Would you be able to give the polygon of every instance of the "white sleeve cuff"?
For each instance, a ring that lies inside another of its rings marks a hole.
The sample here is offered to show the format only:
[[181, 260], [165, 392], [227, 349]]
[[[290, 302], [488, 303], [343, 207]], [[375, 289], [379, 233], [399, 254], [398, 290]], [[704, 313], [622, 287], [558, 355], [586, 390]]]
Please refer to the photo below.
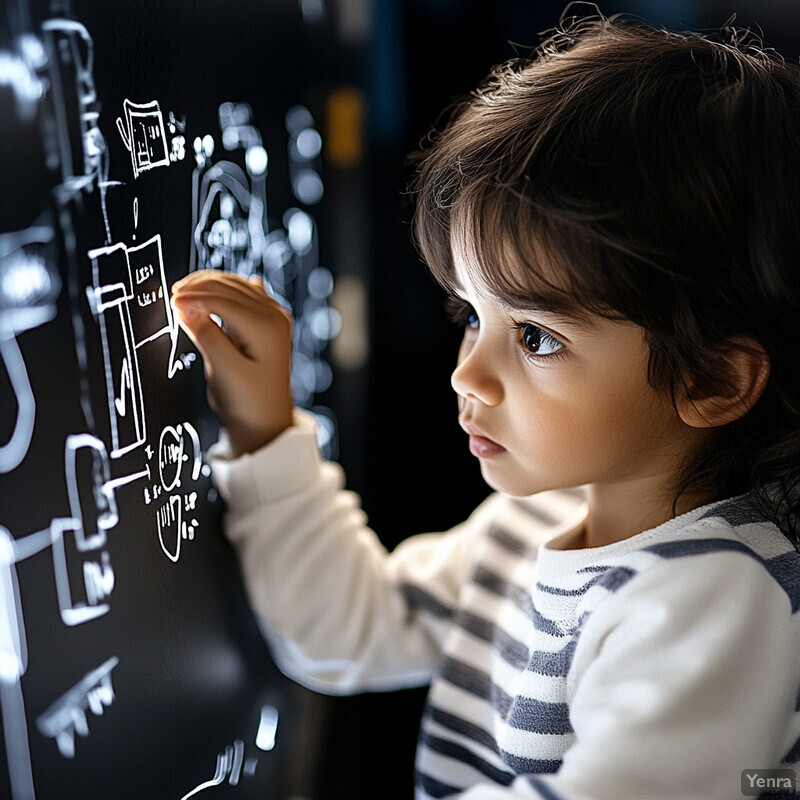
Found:
[[218, 442], [209, 449], [208, 458], [215, 484], [223, 498], [228, 502], [234, 502], [240, 513], [266, 502], [270, 502], [295, 492], [309, 483], [319, 470], [322, 460], [317, 444], [315, 418], [308, 412], [295, 408], [294, 423], [271, 442], [253, 453], [247, 453], [237, 458], [232, 455], [224, 430]]

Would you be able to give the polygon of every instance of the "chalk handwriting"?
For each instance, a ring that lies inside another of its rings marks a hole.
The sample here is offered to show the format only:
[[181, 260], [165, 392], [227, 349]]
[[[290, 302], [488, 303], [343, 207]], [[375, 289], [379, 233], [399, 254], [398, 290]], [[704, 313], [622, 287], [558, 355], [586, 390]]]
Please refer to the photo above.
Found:
[[193, 515], [197, 504], [197, 492], [190, 487], [200, 478], [202, 470], [202, 454], [199, 437], [195, 428], [188, 421], [174, 427], [169, 425], [163, 429], [157, 450], [159, 483], [145, 489], [145, 500], [148, 504], [166, 494], [167, 498], [160, 501], [156, 509], [156, 520], [160, 545], [165, 555], [174, 563], [180, 558], [182, 540], [193, 540], [199, 523]]

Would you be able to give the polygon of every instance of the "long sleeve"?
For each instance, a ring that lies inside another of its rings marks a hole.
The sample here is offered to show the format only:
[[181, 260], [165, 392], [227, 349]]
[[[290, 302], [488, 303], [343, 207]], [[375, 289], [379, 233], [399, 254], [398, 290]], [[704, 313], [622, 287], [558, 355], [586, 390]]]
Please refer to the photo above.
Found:
[[[389, 554], [367, 525], [356, 494], [343, 490], [344, 476], [338, 465], [322, 461], [317, 450], [314, 425], [309, 416], [298, 411], [296, 424], [260, 452], [230, 461], [218, 445], [210, 453], [214, 479], [228, 505], [224, 529], [238, 553], [252, 608], [263, 623], [278, 664], [298, 681], [324, 692], [341, 693], [426, 684], [439, 658], [441, 643], [469, 563], [472, 542], [481, 529], [480, 512], [468, 523], [445, 534], [429, 534], [413, 537]], [[424, 592], [427, 600], [422, 610], [412, 600], [414, 593]]]

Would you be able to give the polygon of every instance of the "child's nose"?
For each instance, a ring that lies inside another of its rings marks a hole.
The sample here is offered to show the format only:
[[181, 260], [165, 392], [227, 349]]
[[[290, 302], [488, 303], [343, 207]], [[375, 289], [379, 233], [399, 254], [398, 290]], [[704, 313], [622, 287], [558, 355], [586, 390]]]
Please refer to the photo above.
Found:
[[503, 387], [496, 371], [496, 360], [489, 357], [488, 348], [480, 343], [469, 343], [465, 342], [459, 353], [458, 363], [451, 376], [451, 385], [458, 395], [466, 399], [474, 399], [485, 405], [490, 406], [498, 405], [503, 400]]

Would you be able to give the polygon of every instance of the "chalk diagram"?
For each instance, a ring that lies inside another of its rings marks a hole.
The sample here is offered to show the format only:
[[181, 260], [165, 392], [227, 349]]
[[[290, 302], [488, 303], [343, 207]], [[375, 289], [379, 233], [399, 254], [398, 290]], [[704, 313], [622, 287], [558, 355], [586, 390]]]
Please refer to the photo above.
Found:
[[322, 139], [307, 108], [298, 105], [290, 109], [285, 118], [291, 191], [301, 206], [285, 210], [279, 224], [271, 223], [268, 212], [267, 181], [269, 158], [258, 129], [253, 123], [251, 107], [245, 103], [221, 103], [218, 113], [222, 147], [231, 157], [215, 160], [215, 139], [210, 133], [192, 140], [196, 164], [193, 176], [193, 231], [190, 269], [218, 269], [248, 277], [261, 276], [270, 292], [294, 313], [294, 343], [291, 381], [296, 404], [313, 412], [318, 419], [319, 445], [327, 457], [335, 457], [336, 427], [333, 411], [316, 403], [317, 396], [330, 388], [333, 371], [326, 356], [330, 340], [336, 336], [342, 323], [330, 300], [335, 285], [332, 273], [319, 263], [318, 229], [313, 215], [306, 209], [322, 200], [323, 184], [318, 170]]
[[[195, 539], [199, 523], [196, 515], [201, 478], [209, 475], [197, 429], [186, 419], [149, 432], [144, 397], [146, 376], [139, 367], [142, 350], [164, 340], [169, 344], [164, 373], [168, 380], [193, 364], [195, 353], [178, 353], [178, 326], [170, 306], [161, 237], [157, 232], [140, 243], [113, 241], [107, 207], [107, 192], [126, 183], [109, 179], [108, 145], [100, 129], [93, 70], [93, 41], [86, 27], [72, 18], [46, 19], [38, 32], [20, 31], [13, 50], [0, 50], [0, 86], [11, 87], [18, 121], [25, 124], [40, 120], [47, 168], [59, 178], [53, 192], [53, 208], [24, 230], [0, 233], [0, 365], [13, 398], [12, 419], [0, 447], [0, 477], [24, 465], [36, 424], [37, 398], [19, 339], [22, 333], [54, 321], [62, 289], [61, 257], [68, 275], [78, 275], [78, 263], [90, 263], [92, 282], [83, 292], [90, 314], [83, 314], [71, 293], [70, 302], [85, 431], [65, 435], [62, 467], [69, 507], [38, 531], [10, 531], [0, 518], [0, 707], [12, 800], [36, 800], [27, 713], [22, 682], [30, 663], [20, 589], [19, 564], [49, 551], [60, 622], [68, 628], [87, 625], [111, 612], [117, 577], [108, 543], [120, 521], [119, 493], [138, 486], [144, 506], [151, 507], [159, 548], [169, 563], [178, 563], [184, 546]], [[76, 738], [89, 736], [91, 719], [115, 704], [113, 676], [121, 660], [109, 653], [35, 714], [36, 731], [52, 742], [64, 759], [76, 757]], [[157, 101], [135, 102], [125, 99], [116, 127], [130, 155], [134, 182], [154, 169], [168, 166], [185, 158], [185, 122], [169, 112], [165, 121]], [[71, 204], [94, 193], [106, 240], [83, 254], [76, 251]], [[87, 341], [98, 340], [103, 362], [105, 409], [94, 408], [88, 390]], [[255, 768], [253, 759], [237, 762], [237, 744], [222, 761], [226, 778], [238, 777]], [[138, 469], [116, 467], [131, 459], [140, 458]], [[134, 228], [138, 225], [138, 201], [133, 200]]]
[[123, 141], [131, 156], [133, 173], [136, 179], [143, 172], [159, 166], [170, 165], [162, 114], [158, 102], [134, 103], [127, 99], [124, 102], [124, 118], [117, 118], [116, 124]]
[[101, 333], [105, 366], [113, 458], [145, 443], [146, 431], [141, 380], [137, 356], [139, 348], [163, 336], [168, 337], [171, 343], [167, 377], [171, 378], [191, 360], [182, 361], [176, 355], [179, 330], [169, 303], [169, 291], [165, 276], [160, 235], [156, 235], [136, 247], [120, 243], [87, 252], [92, 263], [94, 286], [86, 292]]
[[54, 238], [51, 225], [35, 225], [24, 231], [0, 234], [0, 359], [9, 379], [16, 405], [15, 420], [8, 440], [0, 443], [0, 473], [9, 472], [21, 463], [28, 449], [34, 425], [36, 403], [24, 359], [16, 338], [22, 332], [39, 326], [53, 318], [56, 312], [55, 302], [60, 290], [60, 281], [49, 246]]

